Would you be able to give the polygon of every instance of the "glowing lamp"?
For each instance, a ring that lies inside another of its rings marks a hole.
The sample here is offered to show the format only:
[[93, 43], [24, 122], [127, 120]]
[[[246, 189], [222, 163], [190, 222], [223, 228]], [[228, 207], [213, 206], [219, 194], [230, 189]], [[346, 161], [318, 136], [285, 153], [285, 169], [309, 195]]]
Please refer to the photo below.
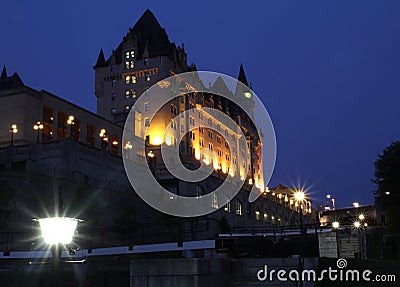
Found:
[[297, 191], [294, 193], [294, 197], [296, 201], [304, 201], [305, 197], [305, 195], [303, 191]]
[[51, 218], [46, 218], [38, 219], [40, 226], [43, 238], [46, 243], [51, 245], [60, 244], [67, 244], [71, 243], [76, 230], [79, 219], [66, 217], [53, 217]]

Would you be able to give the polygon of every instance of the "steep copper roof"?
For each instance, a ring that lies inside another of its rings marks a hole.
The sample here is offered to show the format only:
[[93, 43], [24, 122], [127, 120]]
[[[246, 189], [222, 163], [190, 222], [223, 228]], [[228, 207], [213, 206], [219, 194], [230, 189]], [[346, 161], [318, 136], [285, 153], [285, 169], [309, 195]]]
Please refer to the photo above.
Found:
[[[162, 28], [152, 12], [148, 8], [133, 27], [124, 38], [132, 38], [137, 45], [138, 52], [135, 57], [139, 59], [143, 58], [143, 54], [146, 48], [149, 54], [149, 57], [154, 57], [164, 55], [174, 58], [176, 51], [177, 53], [175, 44], [170, 42], [167, 34], [164, 28]], [[121, 63], [122, 59], [123, 40], [114, 52], [116, 63]], [[108, 58], [107, 62], [110, 60]]]

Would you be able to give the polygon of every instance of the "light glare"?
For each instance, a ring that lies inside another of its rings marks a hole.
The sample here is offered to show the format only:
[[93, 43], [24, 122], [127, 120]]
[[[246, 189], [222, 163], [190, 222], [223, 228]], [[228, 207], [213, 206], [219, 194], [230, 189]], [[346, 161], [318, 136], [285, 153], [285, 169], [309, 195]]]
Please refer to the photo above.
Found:
[[74, 218], [62, 217], [55, 217], [51, 218], [43, 218], [38, 220], [41, 228], [43, 238], [46, 243], [52, 245], [60, 243], [63, 244], [67, 244], [71, 243], [79, 220]]

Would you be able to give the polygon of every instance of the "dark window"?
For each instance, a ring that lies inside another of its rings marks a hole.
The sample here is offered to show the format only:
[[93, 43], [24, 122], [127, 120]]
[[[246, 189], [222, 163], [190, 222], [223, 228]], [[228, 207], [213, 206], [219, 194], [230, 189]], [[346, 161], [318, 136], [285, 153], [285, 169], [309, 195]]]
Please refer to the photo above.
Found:
[[53, 129], [54, 115], [53, 110], [52, 108], [48, 106], [44, 106], [43, 109], [43, 124], [42, 137], [42, 141], [49, 141], [53, 139]]
[[95, 129], [94, 125], [90, 124], [88, 124], [87, 127], [87, 144], [94, 146], [95, 142]]
[[58, 121], [57, 138], [60, 139], [65, 139], [67, 136], [67, 117], [65, 113], [61, 112], [59, 112], [58, 115]]

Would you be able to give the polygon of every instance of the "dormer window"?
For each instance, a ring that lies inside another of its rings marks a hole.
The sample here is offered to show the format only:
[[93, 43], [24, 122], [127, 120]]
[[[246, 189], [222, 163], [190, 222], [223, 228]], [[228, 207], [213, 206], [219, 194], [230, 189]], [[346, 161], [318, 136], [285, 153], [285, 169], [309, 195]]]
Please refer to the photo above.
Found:
[[128, 69], [133, 69], [134, 67], [134, 61], [132, 60], [130, 61], [126, 61], [125, 64], [125, 68]]
[[133, 49], [132, 51], [131, 49], [131, 51], [127, 51], [125, 54], [125, 58], [128, 59], [133, 59], [135, 54]]

